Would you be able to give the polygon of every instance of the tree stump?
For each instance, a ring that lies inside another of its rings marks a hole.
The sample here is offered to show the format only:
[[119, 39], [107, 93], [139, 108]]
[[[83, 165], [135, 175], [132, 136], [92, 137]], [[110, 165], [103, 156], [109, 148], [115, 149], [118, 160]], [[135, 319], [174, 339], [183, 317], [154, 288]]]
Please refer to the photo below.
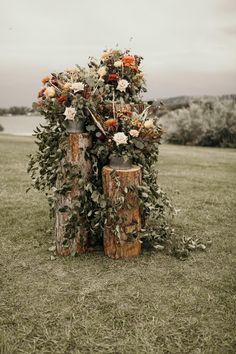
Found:
[[[86, 230], [83, 224], [83, 222], [81, 219], [81, 224], [75, 238], [69, 239], [65, 239], [65, 224], [68, 219], [68, 213], [65, 211], [60, 211], [60, 209], [66, 206], [70, 206], [74, 198], [81, 195], [83, 191], [79, 186], [75, 179], [71, 192], [65, 195], [58, 195], [56, 212], [55, 231], [56, 250], [58, 255], [65, 256], [73, 255], [73, 254], [86, 252], [88, 247], [88, 230]], [[74, 132], [69, 134], [68, 141], [68, 146], [67, 161], [73, 164], [79, 165], [81, 170], [81, 177], [86, 181], [88, 181], [91, 173], [91, 165], [89, 161], [85, 159], [85, 153], [87, 148], [91, 146], [91, 140], [88, 133], [80, 133]], [[62, 181], [58, 179], [57, 184], [57, 188], [66, 180], [66, 176]]]
[[106, 225], [104, 227], [104, 251], [107, 256], [115, 259], [122, 258], [127, 258], [137, 256], [141, 254], [141, 243], [139, 239], [134, 237], [141, 229], [141, 216], [139, 198], [135, 188], [130, 192], [129, 187], [134, 187], [140, 185], [141, 181], [141, 169], [137, 166], [133, 166], [132, 168], [124, 170], [120, 169], [115, 170], [121, 186], [117, 188], [116, 182], [112, 174], [114, 170], [109, 166], [105, 166], [103, 169], [103, 187], [104, 193], [114, 206], [123, 194], [122, 190], [128, 187], [128, 191], [125, 195], [125, 202], [117, 211], [117, 216], [122, 222], [121, 228], [119, 233], [119, 237], [117, 236], [115, 231], [118, 225], [112, 218], [108, 218]]

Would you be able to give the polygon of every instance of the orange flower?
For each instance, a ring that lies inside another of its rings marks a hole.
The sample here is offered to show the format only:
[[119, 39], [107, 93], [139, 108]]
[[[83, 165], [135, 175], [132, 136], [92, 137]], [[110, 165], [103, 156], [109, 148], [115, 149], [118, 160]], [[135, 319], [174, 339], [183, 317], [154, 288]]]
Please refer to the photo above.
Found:
[[139, 128], [143, 127], [142, 126], [142, 122], [137, 119], [136, 118], [133, 122], [133, 126], [135, 126]]
[[136, 62], [135, 61], [135, 57], [130, 55], [125, 55], [122, 59], [123, 64], [124, 66], [133, 67], [131, 68], [135, 67]]
[[119, 126], [118, 125], [118, 121], [115, 119], [111, 118], [109, 119], [104, 122], [105, 126], [109, 129], [115, 127]]
[[49, 76], [44, 77], [42, 80], [41, 80], [44, 85], [51, 79]]
[[123, 114], [129, 116], [127, 117], [132, 117], [133, 113], [130, 111], [126, 110], [122, 110], [122, 112]]

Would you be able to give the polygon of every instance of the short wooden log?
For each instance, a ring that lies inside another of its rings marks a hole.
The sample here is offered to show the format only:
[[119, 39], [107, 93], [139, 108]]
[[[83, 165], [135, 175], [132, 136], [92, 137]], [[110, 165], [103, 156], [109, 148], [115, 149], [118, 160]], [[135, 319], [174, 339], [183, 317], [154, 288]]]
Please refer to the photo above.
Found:
[[[70, 239], [65, 239], [65, 225], [68, 220], [68, 213], [59, 210], [65, 206], [70, 206], [74, 198], [82, 194], [83, 190], [79, 186], [75, 179], [71, 192], [65, 195], [58, 195], [56, 212], [55, 229], [55, 237], [57, 254], [63, 256], [67, 256], [75, 254], [86, 253], [88, 246], [88, 232], [85, 228], [81, 219], [81, 224], [79, 230], [74, 238]], [[73, 164], [79, 164], [81, 172], [81, 177], [88, 182], [91, 171], [91, 166], [90, 161], [86, 160], [85, 155], [86, 149], [91, 146], [91, 140], [88, 133], [70, 133], [68, 139], [68, 147], [67, 160]], [[60, 186], [66, 179], [66, 177], [62, 177], [65, 179], [57, 181], [57, 186], [61, 187]]]
[[128, 193], [125, 194], [125, 203], [117, 210], [117, 214], [122, 223], [118, 237], [115, 231], [117, 226], [117, 225], [112, 218], [108, 218], [106, 225], [104, 227], [104, 251], [107, 256], [115, 259], [122, 258], [127, 258], [141, 255], [141, 243], [139, 239], [135, 237], [141, 229], [141, 218], [140, 205], [138, 195], [134, 188], [131, 192], [129, 187], [134, 187], [140, 185], [141, 181], [141, 169], [137, 166], [133, 166], [132, 168], [124, 170], [116, 170], [116, 175], [118, 178], [121, 186], [118, 188], [112, 172], [115, 171], [109, 166], [105, 166], [103, 169], [103, 187], [104, 193], [114, 206], [121, 196], [125, 188], [128, 188]]

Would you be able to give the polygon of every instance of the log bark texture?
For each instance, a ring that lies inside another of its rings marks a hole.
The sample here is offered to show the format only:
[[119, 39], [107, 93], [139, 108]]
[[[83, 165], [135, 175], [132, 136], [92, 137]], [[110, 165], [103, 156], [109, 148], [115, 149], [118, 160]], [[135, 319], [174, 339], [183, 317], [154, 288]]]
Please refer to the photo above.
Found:
[[[56, 250], [58, 255], [64, 256], [68, 256], [72, 254], [81, 253], [86, 253], [88, 246], [88, 232], [83, 225], [82, 219], [81, 224], [75, 238], [70, 239], [65, 243], [65, 224], [68, 219], [68, 214], [65, 210], [64, 212], [58, 210], [65, 206], [70, 206], [74, 198], [82, 194], [83, 190], [79, 187], [78, 182], [79, 181], [75, 180], [71, 192], [65, 195], [58, 195], [56, 212], [55, 231]], [[89, 161], [85, 159], [85, 153], [87, 148], [91, 146], [91, 140], [88, 133], [70, 133], [68, 139], [68, 146], [67, 161], [80, 166], [82, 180], [88, 181], [91, 173], [91, 165]], [[57, 181], [57, 186], [60, 187], [60, 185], [66, 181], [66, 176], [64, 176], [63, 179]]]
[[[114, 259], [123, 258], [127, 258], [137, 256], [141, 254], [141, 241], [133, 236], [141, 230], [141, 216], [139, 198], [134, 188], [134, 191], [129, 191], [125, 196], [125, 203], [117, 211], [117, 215], [122, 221], [119, 237], [117, 236], [115, 231], [118, 224], [112, 218], [108, 218], [107, 223], [104, 227], [104, 251], [106, 255]], [[141, 181], [141, 170], [139, 166], [134, 166], [130, 169], [122, 170], [116, 170], [116, 176], [118, 177], [120, 184], [120, 188], [118, 188], [112, 175], [113, 169], [109, 166], [105, 166], [103, 169], [103, 187], [104, 193], [114, 206], [122, 195], [122, 191], [127, 187], [134, 187], [140, 185]]]

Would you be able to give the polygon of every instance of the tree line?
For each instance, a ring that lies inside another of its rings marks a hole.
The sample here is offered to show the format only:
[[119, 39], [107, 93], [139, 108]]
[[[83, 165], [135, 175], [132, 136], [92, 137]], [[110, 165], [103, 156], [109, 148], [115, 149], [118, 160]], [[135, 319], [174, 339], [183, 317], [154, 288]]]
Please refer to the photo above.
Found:
[[13, 106], [9, 108], [0, 108], [0, 116], [9, 115], [26, 115], [30, 113], [32, 114], [36, 114], [36, 112], [31, 108], [24, 106]]

